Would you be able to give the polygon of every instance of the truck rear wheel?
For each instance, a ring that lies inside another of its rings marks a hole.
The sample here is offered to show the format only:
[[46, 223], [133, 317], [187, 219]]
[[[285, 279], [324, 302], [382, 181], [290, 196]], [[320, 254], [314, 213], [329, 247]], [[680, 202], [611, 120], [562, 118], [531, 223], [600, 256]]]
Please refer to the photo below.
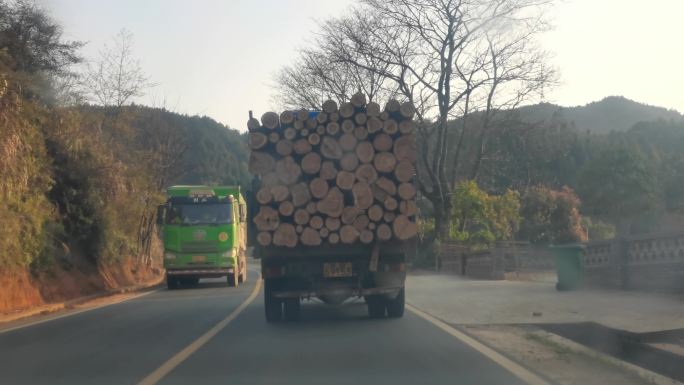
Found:
[[399, 318], [403, 316], [405, 308], [405, 289], [402, 287], [397, 296], [393, 299], [387, 300], [386, 304], [387, 310], [387, 316], [394, 318]]
[[290, 321], [295, 321], [299, 320], [300, 316], [301, 307], [301, 303], [299, 298], [289, 298], [284, 300], [284, 310], [285, 320]]
[[166, 277], [167, 289], [169, 290], [173, 290], [177, 288], [178, 286], [178, 282], [177, 278], [167, 275]]
[[366, 297], [367, 306], [369, 318], [383, 318], [385, 315], [386, 306], [385, 305], [385, 300], [381, 296], [375, 295], [371, 295]]
[[283, 313], [283, 309], [282, 302], [276, 298], [273, 297], [273, 282], [268, 279], [264, 280], [264, 295], [265, 315], [267, 322], [271, 323], [280, 321]]
[[238, 274], [234, 273], [230, 273], [232, 274], [228, 274], [227, 278], [227, 282], [229, 287], [238, 287], [239, 283], [238, 278]]

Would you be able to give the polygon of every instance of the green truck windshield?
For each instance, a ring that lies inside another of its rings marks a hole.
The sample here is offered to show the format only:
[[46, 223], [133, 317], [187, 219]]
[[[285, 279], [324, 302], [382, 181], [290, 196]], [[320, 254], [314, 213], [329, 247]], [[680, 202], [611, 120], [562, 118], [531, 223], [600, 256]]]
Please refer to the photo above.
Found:
[[224, 224], [229, 224], [233, 222], [232, 217], [232, 205], [228, 203], [201, 203], [189, 204], [176, 204], [171, 206], [166, 217], [166, 224], [187, 225], [201, 225]]

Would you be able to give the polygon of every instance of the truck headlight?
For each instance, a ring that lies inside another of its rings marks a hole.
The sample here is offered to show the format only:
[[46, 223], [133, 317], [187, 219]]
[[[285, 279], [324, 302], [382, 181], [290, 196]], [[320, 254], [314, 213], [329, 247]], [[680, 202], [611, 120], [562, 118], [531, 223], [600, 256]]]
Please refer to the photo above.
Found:
[[176, 259], [176, 255], [172, 253], [165, 253], [164, 258], [167, 260], [174, 260]]

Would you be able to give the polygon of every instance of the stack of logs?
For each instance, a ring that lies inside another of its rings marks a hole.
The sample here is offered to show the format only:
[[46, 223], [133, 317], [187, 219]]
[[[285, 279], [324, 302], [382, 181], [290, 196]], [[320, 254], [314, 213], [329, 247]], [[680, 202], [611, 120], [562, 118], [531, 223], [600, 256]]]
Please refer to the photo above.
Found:
[[261, 183], [255, 195], [260, 208], [253, 220], [258, 230], [257, 242], [263, 246], [295, 247], [299, 245], [344, 244], [384, 242], [394, 239], [408, 240], [417, 234], [414, 178], [416, 157], [413, 117], [415, 110], [412, 104], [389, 100], [383, 111], [378, 103], [368, 102], [362, 93], [352, 96], [351, 101], [338, 106], [336, 102], [329, 100], [323, 103], [321, 112], [300, 111], [268, 112], [261, 117], [261, 122], [250, 115], [248, 142], [251, 152], [248, 171], [258, 176]]

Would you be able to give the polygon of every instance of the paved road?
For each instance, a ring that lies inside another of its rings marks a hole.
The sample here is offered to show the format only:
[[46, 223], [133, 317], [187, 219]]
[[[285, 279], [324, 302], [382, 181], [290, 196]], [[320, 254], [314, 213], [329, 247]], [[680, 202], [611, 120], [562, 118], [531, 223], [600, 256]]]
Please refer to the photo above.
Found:
[[[263, 316], [262, 299], [260, 295], [241, 313], [186, 359], [177, 363], [159, 384], [368, 384], [520, 384], [515, 376], [480, 353], [422, 318], [409, 312], [401, 319], [375, 320], [367, 319], [363, 301], [332, 308], [315, 302], [302, 307], [302, 322], [286, 324], [266, 324]], [[201, 283], [199, 288], [173, 291], [161, 290], [133, 300], [0, 334], [0, 384], [137, 384], [232, 313], [253, 291], [255, 283], [254, 279], [236, 290], [217, 282]]]

